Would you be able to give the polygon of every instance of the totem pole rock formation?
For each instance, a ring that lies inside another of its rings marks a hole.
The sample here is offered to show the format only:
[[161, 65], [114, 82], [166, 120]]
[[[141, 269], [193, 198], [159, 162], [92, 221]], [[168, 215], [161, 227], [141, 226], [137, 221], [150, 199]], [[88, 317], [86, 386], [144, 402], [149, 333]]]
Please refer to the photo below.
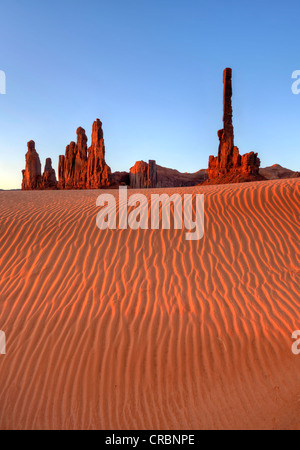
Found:
[[27, 145], [28, 149], [25, 157], [26, 159], [26, 165], [25, 170], [22, 171], [23, 177], [22, 186], [22, 190], [30, 190], [41, 189], [42, 187], [41, 165], [39, 156], [35, 148], [35, 141], [29, 141]]
[[223, 122], [224, 126], [222, 130], [218, 131], [218, 136], [220, 141], [218, 157], [210, 156], [208, 174], [209, 179], [205, 184], [212, 184], [262, 180], [263, 178], [259, 173], [260, 162], [257, 153], [251, 152], [242, 156], [240, 155], [239, 150], [234, 144], [234, 130], [232, 122], [233, 111], [232, 110], [232, 69], [225, 68], [223, 78], [224, 89], [223, 98]]

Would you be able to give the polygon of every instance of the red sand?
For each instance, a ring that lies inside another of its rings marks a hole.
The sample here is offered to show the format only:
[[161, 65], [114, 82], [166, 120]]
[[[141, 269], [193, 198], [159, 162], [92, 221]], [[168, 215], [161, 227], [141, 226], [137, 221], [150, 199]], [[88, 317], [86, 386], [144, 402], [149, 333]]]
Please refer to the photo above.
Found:
[[292, 354], [292, 331], [300, 329], [299, 270], [299, 178], [247, 184], [171, 189], [168, 193], [205, 193], [206, 227], [204, 240], [191, 242], [184, 239], [185, 230], [167, 231], [100, 231], [96, 225], [98, 191], [0, 192], [0, 328], [7, 336], [7, 355], [0, 355], [0, 428], [6, 429], [300, 429], [300, 357]]

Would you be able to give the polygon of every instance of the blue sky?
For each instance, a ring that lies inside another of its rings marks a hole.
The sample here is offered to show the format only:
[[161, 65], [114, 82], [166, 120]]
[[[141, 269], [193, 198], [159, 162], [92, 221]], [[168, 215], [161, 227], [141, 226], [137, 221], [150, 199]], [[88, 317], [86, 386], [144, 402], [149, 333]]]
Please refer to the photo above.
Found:
[[300, 170], [299, 148], [300, 95], [292, 95], [292, 72], [300, 69], [299, 46], [300, 4], [294, 1], [262, 0], [243, 1], [159, 0], [54, 0], [50, 2], [33, 0], [0, 0], [1, 25], [0, 30], [0, 70], [6, 71], [7, 93], [0, 96], [0, 189], [20, 188], [21, 171], [25, 166], [26, 143], [33, 138], [43, 166], [46, 157], [51, 157], [57, 172], [58, 154], [64, 154], [66, 145], [76, 138], [77, 126], [84, 126], [90, 143], [92, 124], [96, 118], [102, 119], [106, 148], [106, 160], [113, 170], [128, 170], [138, 160], [155, 159], [159, 165], [191, 172], [207, 167], [209, 154], [217, 154], [218, 148], [217, 130], [222, 128], [222, 72], [225, 67], [232, 67], [233, 71], [235, 141], [241, 152], [257, 151], [264, 167], [277, 163], [294, 170]]

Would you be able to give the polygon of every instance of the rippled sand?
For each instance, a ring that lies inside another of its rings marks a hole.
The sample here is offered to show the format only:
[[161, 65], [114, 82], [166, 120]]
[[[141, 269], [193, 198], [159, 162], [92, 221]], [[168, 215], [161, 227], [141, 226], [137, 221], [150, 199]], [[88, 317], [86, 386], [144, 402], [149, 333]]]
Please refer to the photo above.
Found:
[[[96, 227], [96, 200], [101, 191], [0, 192], [0, 328], [7, 336], [7, 355], [0, 355], [0, 429], [233, 429], [300, 428], [300, 357], [292, 354], [292, 331], [300, 329], [299, 255], [300, 179], [291, 179], [244, 184], [159, 190], [154, 193], [205, 193], [205, 237], [199, 241], [185, 241], [185, 230], [101, 231]], [[153, 191], [141, 191], [149, 196]]]

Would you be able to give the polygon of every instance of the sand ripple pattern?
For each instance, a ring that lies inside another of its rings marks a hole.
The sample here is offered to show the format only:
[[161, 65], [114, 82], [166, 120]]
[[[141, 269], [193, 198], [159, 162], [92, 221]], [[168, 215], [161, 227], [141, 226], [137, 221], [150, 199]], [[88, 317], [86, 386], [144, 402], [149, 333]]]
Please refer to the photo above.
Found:
[[[250, 429], [257, 428], [300, 429], [300, 356], [293, 356], [291, 333], [300, 328], [299, 261], [300, 180], [290, 179], [245, 184], [159, 190], [154, 193], [205, 193], [205, 235], [202, 241], [185, 241], [185, 230], [101, 231], [96, 227], [96, 200], [101, 191], [23, 192], [0, 192], [0, 329], [6, 332], [7, 356], [0, 355], [0, 429]], [[152, 191], [142, 191], [149, 197]]]

